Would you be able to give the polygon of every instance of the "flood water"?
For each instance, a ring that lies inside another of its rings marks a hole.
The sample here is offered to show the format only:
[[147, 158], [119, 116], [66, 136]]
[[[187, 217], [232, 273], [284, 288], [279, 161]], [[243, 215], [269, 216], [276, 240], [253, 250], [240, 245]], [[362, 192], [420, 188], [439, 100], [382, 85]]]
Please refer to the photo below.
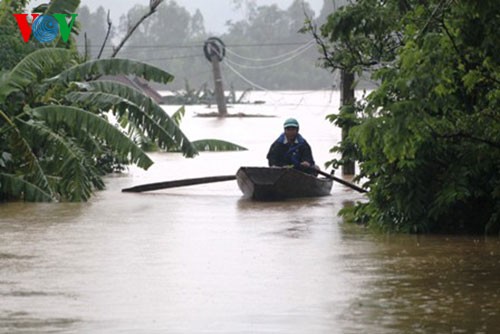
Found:
[[97, 193], [88, 203], [63, 203], [53, 204], [9, 203], [0, 205], [0, 333], [496, 333], [500, 327], [500, 243], [498, 238], [441, 236], [374, 235], [359, 227], [343, 224], [336, 214], [343, 207], [364, 197], [336, 183], [329, 197], [261, 203], [243, 199], [235, 181], [164, 190], [141, 194], [121, 193], [122, 188], [145, 183], [196, 177], [234, 174], [239, 166], [263, 166], [269, 145], [279, 134], [283, 119], [296, 116], [301, 124], [301, 132], [310, 143], [319, 166], [331, 158], [328, 149], [340, 139], [340, 132], [323, 119], [338, 109], [338, 94], [329, 92], [304, 93], [253, 93], [249, 99], [267, 100], [266, 105], [241, 105], [230, 108], [230, 112], [256, 113], [277, 116], [272, 118], [197, 118], [192, 114], [213, 111], [202, 106], [189, 107], [181, 126], [191, 139], [214, 138], [232, 141], [247, 147], [248, 152], [204, 153], [194, 159], [185, 159], [174, 153], [156, 153], [151, 155], [156, 164], [147, 171], [131, 168], [125, 174], [107, 177], [107, 190]]

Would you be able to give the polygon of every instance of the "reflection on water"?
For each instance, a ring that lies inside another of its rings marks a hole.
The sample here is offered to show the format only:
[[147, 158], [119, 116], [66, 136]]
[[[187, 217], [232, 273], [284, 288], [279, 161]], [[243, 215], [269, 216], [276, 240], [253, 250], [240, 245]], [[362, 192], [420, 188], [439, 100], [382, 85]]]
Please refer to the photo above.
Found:
[[226, 119], [193, 118], [187, 115], [183, 122], [187, 133], [194, 139], [215, 137], [236, 142], [250, 148], [247, 152], [207, 153], [188, 161], [177, 154], [152, 154], [155, 164], [148, 172], [131, 168], [128, 174], [108, 177], [106, 189], [87, 203], [34, 204], [12, 203], [0, 205], [0, 333], [85, 333], [104, 332], [139, 333], [492, 333], [500, 326], [500, 247], [498, 239], [482, 239], [451, 237], [374, 236], [361, 228], [342, 224], [336, 214], [343, 206], [362, 199], [361, 195], [335, 183], [331, 196], [269, 203], [243, 200], [235, 181], [172, 189], [141, 194], [120, 193], [120, 189], [139, 184], [185, 178], [235, 173], [240, 165], [265, 165], [264, 157], [284, 118], [294, 116], [302, 122], [301, 130], [313, 147], [316, 159], [321, 164], [330, 158], [328, 151], [340, 134], [323, 120], [325, 115], [337, 107], [324, 103], [325, 93], [305, 98], [304, 105], [296, 103], [262, 106], [253, 112], [277, 114], [276, 118]]

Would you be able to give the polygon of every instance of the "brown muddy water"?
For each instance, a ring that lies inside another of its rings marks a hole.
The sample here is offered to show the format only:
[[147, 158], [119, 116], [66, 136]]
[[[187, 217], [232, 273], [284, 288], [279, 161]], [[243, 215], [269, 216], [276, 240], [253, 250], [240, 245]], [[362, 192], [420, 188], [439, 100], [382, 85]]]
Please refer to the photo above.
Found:
[[328, 150], [340, 137], [340, 132], [323, 119], [325, 115], [336, 111], [339, 94], [326, 92], [298, 94], [279, 93], [254, 93], [250, 98], [267, 100], [265, 106], [239, 105], [229, 112], [253, 112], [277, 116], [273, 118], [195, 118], [192, 113], [214, 111], [201, 107], [188, 107], [182, 127], [191, 139], [216, 138], [233, 141], [249, 148], [247, 152], [203, 153], [195, 159], [184, 159], [178, 154], [152, 153], [156, 164], [147, 171], [131, 168], [126, 174], [107, 177], [107, 190], [98, 193], [87, 203], [68, 203], [48, 204], [12, 203], [0, 205], [0, 333], [497, 333], [500, 326], [500, 243], [498, 238], [438, 236], [376, 236], [358, 227], [343, 224], [336, 214], [340, 208], [364, 197], [335, 183], [329, 197], [260, 203], [242, 199], [235, 181], [172, 189], [140, 194], [121, 193], [120, 189], [139, 184], [194, 177], [234, 174], [239, 166], [263, 166], [269, 144], [278, 136], [283, 120], [290, 116], [299, 118], [302, 133], [312, 146], [319, 165], [331, 158]]

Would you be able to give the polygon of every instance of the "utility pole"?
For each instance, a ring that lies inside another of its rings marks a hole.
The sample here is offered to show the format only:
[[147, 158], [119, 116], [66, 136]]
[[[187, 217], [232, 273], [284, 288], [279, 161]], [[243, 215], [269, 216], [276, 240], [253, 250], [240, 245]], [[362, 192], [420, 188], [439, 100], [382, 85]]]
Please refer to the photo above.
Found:
[[225, 55], [225, 45], [219, 38], [211, 37], [205, 41], [204, 48], [204, 52], [207, 59], [211, 62], [212, 66], [213, 75], [214, 83], [214, 91], [218, 108], [218, 112], [221, 117], [225, 117], [227, 114], [227, 110], [223, 86], [223, 84], [220, 67], [220, 63], [223, 59]]
[[[354, 81], [355, 77], [353, 72], [342, 69], [341, 72], [341, 107], [354, 104]], [[355, 175], [355, 161], [346, 161], [342, 166], [342, 175]], [[349, 133], [350, 129], [350, 125], [344, 125], [342, 129], [342, 142], [346, 139]], [[344, 155], [342, 158], [345, 159]]]

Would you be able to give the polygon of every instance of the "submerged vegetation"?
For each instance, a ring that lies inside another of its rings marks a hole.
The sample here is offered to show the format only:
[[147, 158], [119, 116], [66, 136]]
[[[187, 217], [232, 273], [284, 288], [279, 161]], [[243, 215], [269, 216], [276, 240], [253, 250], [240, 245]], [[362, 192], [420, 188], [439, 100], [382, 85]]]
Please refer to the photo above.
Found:
[[[162, 104], [177, 105], [186, 105], [205, 104], [209, 105], [216, 104], [216, 100], [214, 91], [209, 89], [207, 84], [205, 83], [198, 89], [192, 88], [186, 79], [184, 90], [174, 92], [174, 94], [165, 96], [162, 100]], [[231, 104], [240, 104], [249, 103], [244, 100], [246, 95], [251, 89], [247, 89], [238, 95], [233, 87], [230, 87], [230, 92], [225, 98], [226, 103]]]
[[[366, 101], [344, 107], [339, 115], [333, 115], [329, 118], [340, 127], [347, 122], [353, 126], [346, 141], [334, 149], [359, 162], [360, 178], [366, 178], [365, 187], [370, 189], [367, 201], [342, 212], [357, 222], [388, 231], [413, 232], [500, 233], [500, 64], [497, 22], [500, 16], [500, 9], [495, 1], [404, 1], [394, 0], [386, 1], [360, 0], [332, 14], [318, 32], [312, 23], [308, 28], [315, 34], [323, 52], [323, 60], [326, 67], [358, 72], [370, 69], [380, 86], [366, 97]], [[335, 160], [336, 166], [344, 162]]]

